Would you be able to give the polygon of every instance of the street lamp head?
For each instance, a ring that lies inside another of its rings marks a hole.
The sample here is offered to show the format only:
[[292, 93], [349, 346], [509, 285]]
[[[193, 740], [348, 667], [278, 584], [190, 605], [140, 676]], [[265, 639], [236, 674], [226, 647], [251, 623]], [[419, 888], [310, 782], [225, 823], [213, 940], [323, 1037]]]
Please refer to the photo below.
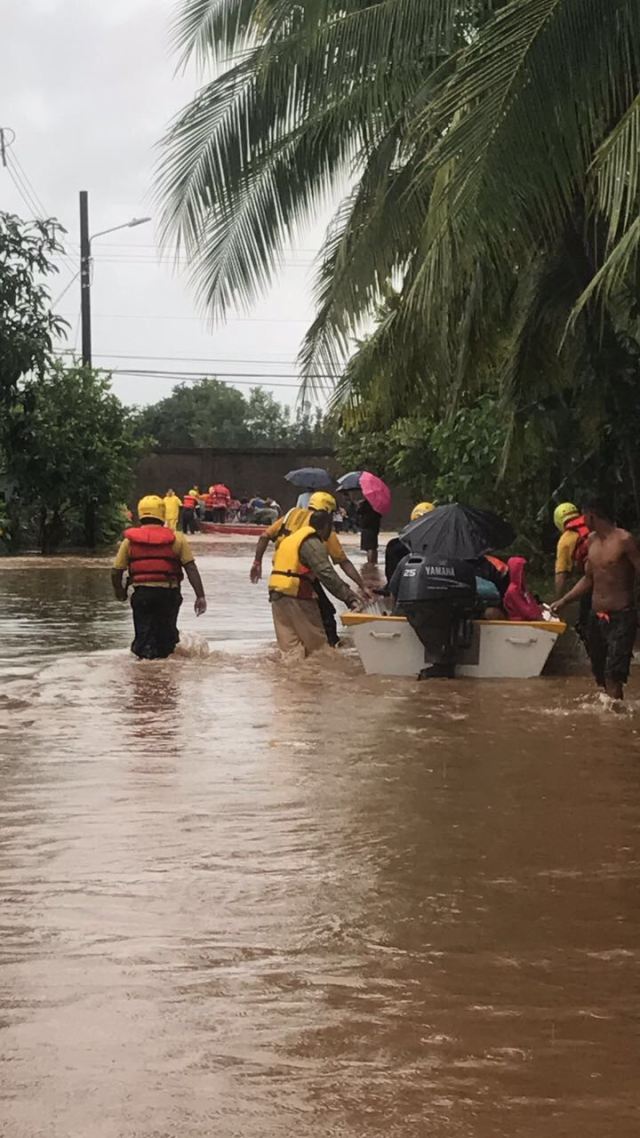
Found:
[[128, 222], [126, 227], [135, 227], [149, 222], [153, 219], [150, 217], [135, 218], [135, 217]]

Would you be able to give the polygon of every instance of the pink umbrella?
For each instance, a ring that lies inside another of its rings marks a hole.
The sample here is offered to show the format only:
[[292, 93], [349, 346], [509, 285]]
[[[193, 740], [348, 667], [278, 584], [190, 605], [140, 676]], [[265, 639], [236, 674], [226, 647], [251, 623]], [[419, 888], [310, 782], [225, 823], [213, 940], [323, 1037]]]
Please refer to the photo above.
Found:
[[360, 477], [360, 486], [362, 493], [373, 509], [382, 515], [387, 514], [391, 507], [391, 492], [388, 486], [382, 479], [367, 471], [363, 471]]

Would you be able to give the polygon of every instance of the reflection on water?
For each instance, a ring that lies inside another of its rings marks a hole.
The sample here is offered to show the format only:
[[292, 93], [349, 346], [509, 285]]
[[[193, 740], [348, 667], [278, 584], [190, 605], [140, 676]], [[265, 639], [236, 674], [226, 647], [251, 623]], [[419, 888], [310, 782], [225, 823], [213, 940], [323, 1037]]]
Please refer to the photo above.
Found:
[[635, 1137], [638, 1128], [636, 975], [639, 958], [639, 712], [616, 718], [597, 709], [585, 678], [434, 686], [364, 677], [351, 654], [338, 652], [288, 671], [275, 657], [265, 590], [245, 585], [249, 550], [228, 549], [201, 559], [212, 607], [200, 622], [183, 606], [183, 627], [212, 641], [210, 657], [139, 664], [129, 656], [130, 614], [110, 598], [108, 571], [70, 567], [0, 571], [1, 927], [0, 1004], [3, 1138], [175, 1138], [263, 1138], [390, 1135], [394, 1138]]

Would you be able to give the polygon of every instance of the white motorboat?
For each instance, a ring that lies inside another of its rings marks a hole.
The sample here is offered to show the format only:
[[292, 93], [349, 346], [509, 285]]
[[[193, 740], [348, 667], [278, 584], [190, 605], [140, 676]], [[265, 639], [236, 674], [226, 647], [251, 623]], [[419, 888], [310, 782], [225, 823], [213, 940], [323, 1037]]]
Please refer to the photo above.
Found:
[[[566, 631], [566, 624], [559, 621], [520, 622], [512, 621], [474, 621], [470, 646], [461, 650], [455, 674], [476, 678], [505, 678], [526, 679], [540, 676], [557, 638]], [[425, 665], [424, 647], [404, 616], [344, 613], [341, 620], [351, 633], [366, 673], [394, 676], [416, 676]]]

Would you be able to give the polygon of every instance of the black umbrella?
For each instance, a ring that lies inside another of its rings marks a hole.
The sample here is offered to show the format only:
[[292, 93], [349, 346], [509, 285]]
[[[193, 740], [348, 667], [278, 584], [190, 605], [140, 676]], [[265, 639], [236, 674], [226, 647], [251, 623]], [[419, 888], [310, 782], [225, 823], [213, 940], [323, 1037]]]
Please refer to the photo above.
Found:
[[330, 474], [325, 470], [321, 468], [301, 468], [291, 471], [285, 475], [285, 479], [297, 487], [308, 490], [331, 490], [334, 484], [334, 480]]
[[360, 486], [360, 479], [363, 471], [352, 471], [340, 477], [337, 481], [337, 485], [340, 490], [345, 491], [357, 490]]
[[472, 560], [492, 550], [500, 550], [510, 545], [515, 540], [515, 532], [509, 523], [489, 511], [455, 504], [438, 507], [405, 527], [400, 534], [400, 538], [414, 554], [426, 555], [448, 559]]

